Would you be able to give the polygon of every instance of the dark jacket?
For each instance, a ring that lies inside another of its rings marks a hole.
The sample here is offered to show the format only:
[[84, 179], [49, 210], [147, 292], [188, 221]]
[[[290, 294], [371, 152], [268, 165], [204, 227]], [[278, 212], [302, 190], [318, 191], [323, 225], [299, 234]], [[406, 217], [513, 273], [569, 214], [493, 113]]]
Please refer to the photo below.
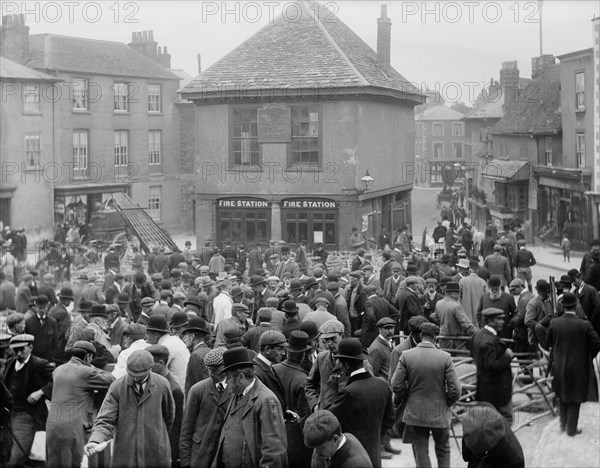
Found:
[[510, 426], [505, 420], [502, 420], [505, 432], [503, 437], [489, 450], [483, 453], [475, 453], [469, 446], [468, 440], [463, 439], [462, 444], [462, 454], [463, 460], [468, 462], [467, 468], [525, 468], [524, 454], [520, 443]]
[[397, 296], [398, 309], [400, 314], [399, 329], [404, 332], [405, 336], [409, 334], [408, 322], [411, 317], [418, 315], [424, 315], [423, 305], [422, 304], [417, 293], [408, 288], [403, 289]]
[[228, 403], [231, 397], [231, 390], [229, 386], [220, 394], [211, 378], [207, 378], [193, 385], [187, 396], [183, 417], [180, 438], [180, 458], [182, 467], [196, 466], [201, 467], [209, 467], [216, 453], [220, 431], [222, 427]]
[[554, 377], [553, 386], [557, 396], [562, 401], [568, 403], [582, 403], [586, 401], [588, 392], [590, 364], [592, 358], [600, 352], [600, 338], [593, 328], [589, 321], [583, 320], [572, 313], [565, 313], [560, 317], [553, 319], [550, 323], [547, 336], [547, 341], [551, 351], [552, 373]]
[[347, 432], [343, 434], [346, 438], [346, 441], [342, 447], [332, 456], [327, 468], [372, 468], [373, 466], [368, 454], [362, 445], [353, 434]]
[[302, 368], [300, 364], [286, 359], [284, 362], [272, 366], [279, 376], [284, 386], [285, 398], [289, 409], [297, 413], [301, 417], [298, 422], [286, 421], [286, 429], [288, 445], [288, 462], [290, 468], [302, 468], [310, 466], [311, 462], [312, 450], [306, 447], [304, 443], [303, 430], [306, 418], [311, 414], [308, 405], [305, 392], [305, 385], [308, 372]]
[[35, 340], [33, 344], [33, 353], [34, 355], [54, 363], [57, 351], [58, 351], [60, 334], [56, 320], [54, 318], [47, 316], [42, 325], [36, 313], [25, 319], [25, 325], [26, 333], [34, 336]]
[[379, 320], [385, 317], [389, 317], [393, 319], [397, 322], [399, 318], [399, 311], [394, 307], [384, 298], [377, 296], [372, 296], [366, 300], [362, 325], [361, 340], [364, 348], [368, 348], [379, 333], [376, 325]]
[[330, 408], [331, 412], [337, 417], [344, 432], [348, 432], [356, 436], [367, 452], [374, 468], [381, 467], [381, 435], [383, 430], [390, 429], [393, 425], [394, 421], [391, 390], [387, 382], [383, 379], [374, 377], [368, 372], [362, 372], [350, 377], [346, 385], [340, 392]]
[[512, 382], [511, 359], [505, 352], [506, 346], [501, 342], [499, 337], [494, 335], [488, 330], [484, 328], [475, 333], [472, 338], [472, 354], [475, 361], [477, 372], [477, 401], [486, 401], [496, 406], [503, 406], [510, 402], [512, 395]]
[[253, 360], [255, 372], [255, 376], [259, 378], [277, 397], [284, 412], [287, 408], [286, 404], [285, 391], [284, 386], [277, 372], [270, 366], [259, 358], [255, 357]]
[[[32, 355], [20, 372], [25, 372], [23, 389], [18, 395], [14, 393], [15, 403], [17, 407], [18, 397], [22, 396], [26, 400], [27, 396], [38, 390], [42, 390], [45, 395], [33, 404], [25, 402], [25, 411], [31, 415], [38, 425], [45, 426], [46, 420], [48, 415], [48, 411], [45, 399], [50, 400], [52, 395], [52, 378], [53, 368], [47, 360]], [[14, 357], [9, 359], [6, 363], [3, 377], [4, 383], [10, 391], [11, 387], [10, 379], [15, 375], [15, 364], [18, 358]]]

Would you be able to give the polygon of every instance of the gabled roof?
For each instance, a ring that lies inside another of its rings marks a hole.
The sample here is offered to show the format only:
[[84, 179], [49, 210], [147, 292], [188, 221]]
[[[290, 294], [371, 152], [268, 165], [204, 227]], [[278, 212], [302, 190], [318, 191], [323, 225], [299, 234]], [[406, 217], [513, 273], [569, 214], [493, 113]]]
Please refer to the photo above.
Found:
[[30, 46], [31, 56], [28, 66], [40, 69], [103, 75], [147, 78], [154, 79], [167, 79], [180, 80], [179, 76], [166, 69], [124, 43], [50, 34], [30, 35]]
[[62, 81], [50, 75], [32, 69], [13, 61], [3, 57], [0, 57], [0, 80], [28, 81], [49, 82], [53, 82]]
[[303, 1], [295, 4], [299, 7], [298, 19], [293, 21], [281, 15], [194, 79], [191, 83], [180, 90], [183, 95], [197, 95], [203, 98], [212, 97], [222, 97], [223, 93], [229, 91], [287, 90], [288, 97], [296, 89], [324, 90], [323, 95], [339, 92], [359, 91], [406, 99], [413, 103], [420, 103], [425, 99], [417, 88], [391, 67], [387, 69], [378, 62], [376, 52], [329, 10], [319, 3]]
[[521, 89], [518, 101], [506, 108], [504, 116], [493, 128], [493, 134], [555, 134], [562, 130], [562, 124], [560, 104], [560, 81], [559, 64], [548, 66], [527, 88]]
[[459, 121], [464, 118], [464, 114], [458, 111], [444, 105], [438, 105], [433, 107], [427, 108], [415, 116], [415, 120], [420, 121], [434, 121], [446, 120]]
[[[501, 119], [504, 115], [504, 96], [498, 82], [497, 81], [489, 86], [485, 86], [484, 88], [477, 98], [472, 109], [465, 117], [467, 119]], [[532, 80], [528, 78], [519, 78], [519, 86], [524, 90]]]

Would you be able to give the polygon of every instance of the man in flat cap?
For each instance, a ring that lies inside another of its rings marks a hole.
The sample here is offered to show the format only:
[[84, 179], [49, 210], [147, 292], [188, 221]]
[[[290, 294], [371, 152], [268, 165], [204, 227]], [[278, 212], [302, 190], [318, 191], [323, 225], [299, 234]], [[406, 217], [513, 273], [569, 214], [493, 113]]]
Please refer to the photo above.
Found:
[[450, 408], [460, 397], [461, 387], [450, 354], [437, 348], [434, 341], [439, 332], [439, 327], [431, 323], [424, 323], [420, 325], [421, 341], [415, 348], [404, 351], [400, 357], [392, 382], [392, 388], [398, 403], [405, 404], [406, 408], [402, 419], [406, 426], [404, 434], [404, 442], [412, 443], [416, 466], [431, 466], [429, 455], [429, 434], [432, 433], [434, 441], [438, 467], [443, 468], [450, 468], [450, 446], [449, 442]]
[[123, 331], [123, 349], [118, 355], [116, 364], [112, 372], [113, 376], [118, 379], [126, 374], [126, 364], [129, 357], [134, 351], [147, 348], [149, 344], [146, 340], [146, 326], [136, 323], [132, 324], [128, 324]]
[[395, 298], [399, 287], [401, 282], [406, 278], [402, 275], [403, 271], [401, 264], [393, 260], [390, 266], [391, 274], [383, 283], [383, 297], [395, 306], [396, 306]]
[[506, 468], [525, 468], [524, 454], [520, 443], [510, 426], [490, 403], [482, 403], [469, 409], [462, 415], [461, 420], [463, 428], [462, 453], [463, 460], [468, 462], [468, 468], [474, 468], [484, 466], [494, 466]]
[[337, 353], [339, 343], [343, 337], [344, 331], [344, 327], [342, 323], [336, 320], [332, 320], [322, 325], [319, 330], [320, 334], [320, 340], [327, 349], [320, 352], [314, 362], [307, 378], [305, 391], [308, 403], [311, 410], [320, 409], [328, 409], [335, 398], [338, 392], [345, 384], [347, 378], [332, 356]]
[[152, 368], [152, 372], [165, 378], [169, 383], [175, 406], [175, 413], [173, 423], [171, 427], [168, 431], [171, 449], [171, 457], [173, 466], [179, 465], [179, 453], [180, 431], [182, 422], [184, 398], [183, 390], [178, 384], [167, 368], [167, 363], [169, 360], [169, 350], [164, 345], [149, 345], [146, 349], [153, 357], [154, 363]]
[[287, 342], [286, 338], [280, 331], [270, 330], [262, 334], [259, 340], [259, 352], [253, 361], [255, 366], [255, 375], [277, 396], [284, 411], [287, 409], [283, 383], [277, 372], [273, 369], [273, 365], [281, 362], [285, 357], [285, 346]]
[[248, 320], [250, 312], [248, 306], [242, 303], [235, 303], [232, 307], [232, 317], [221, 321], [215, 331], [215, 340], [214, 347], [221, 347], [227, 345], [224, 335], [225, 331], [233, 329], [240, 330], [244, 333], [249, 329], [249, 325]]
[[372, 368], [373, 375], [376, 377], [382, 377], [388, 380], [390, 372], [391, 353], [394, 346], [392, 338], [394, 334], [396, 323], [391, 317], [384, 317], [379, 320], [376, 325], [379, 333], [368, 348], [368, 358]]
[[98, 452], [98, 445], [113, 439], [112, 466], [146, 466], [167, 467], [171, 466], [171, 452], [168, 431], [173, 423], [175, 411], [174, 403], [169, 383], [164, 377], [151, 372], [154, 362], [152, 355], [147, 350], [136, 350], [127, 359], [127, 375], [115, 381], [110, 387], [94, 423], [92, 434], [83, 451], [88, 457]]
[[96, 351], [95, 347], [87, 341], [77, 341], [72, 347], [70, 361], [56, 368], [53, 373], [53, 383], [52, 398], [49, 409], [49, 417], [46, 424], [46, 432], [47, 454], [46, 466], [50, 468], [61, 468], [67, 466], [80, 466], [83, 458], [83, 448], [89, 436], [93, 424], [94, 404], [94, 389], [103, 388], [107, 389], [115, 379], [112, 374], [90, 366]]
[[426, 278], [426, 289], [424, 293], [418, 297], [420, 301], [423, 306], [423, 310], [424, 316], [428, 319], [435, 310], [437, 303], [445, 297], [437, 291], [438, 284], [438, 280], [434, 278]]
[[388, 383], [382, 379], [375, 377], [364, 368], [364, 360], [368, 357], [363, 354], [361, 342], [355, 338], [343, 338], [339, 344], [338, 351], [334, 356], [348, 379], [346, 385], [338, 393], [329, 410], [338, 418], [343, 430], [355, 435], [368, 453], [374, 468], [381, 468], [381, 434], [392, 427], [394, 421], [392, 403], [392, 395]]
[[227, 374], [227, 383], [235, 397], [229, 404], [220, 436], [215, 460], [216, 466], [230, 467], [247, 465], [249, 467], [274, 467], [287, 468], [287, 442], [283, 412], [279, 400], [272, 391], [255, 376], [255, 367], [246, 348], [236, 347], [226, 350], [223, 355], [224, 365], [223, 371]]
[[11, 337], [9, 344], [15, 355], [6, 361], [3, 378], [5, 386], [14, 398], [14, 406], [12, 414], [12, 429], [14, 437], [18, 440], [23, 452], [17, 443], [13, 444], [8, 466], [24, 466], [27, 462], [36, 431], [44, 431], [48, 414], [47, 406], [45, 400], [50, 399], [52, 392], [52, 376], [53, 368], [48, 361], [32, 355], [34, 337], [29, 334], [21, 334]]
[[514, 353], [507, 345], [501, 342], [499, 334], [505, 325], [505, 311], [499, 308], [490, 307], [484, 309], [482, 313], [484, 324], [483, 328], [475, 333], [472, 338], [471, 351], [477, 370], [477, 384], [476, 397], [477, 401], [486, 401], [492, 404], [511, 426], [513, 420], [512, 401], [512, 378], [511, 363]]
[[182, 468], [194, 466], [201, 467], [210, 466], [216, 453], [220, 432], [231, 396], [231, 387], [227, 385], [223, 362], [223, 354], [227, 348], [214, 348], [207, 353], [204, 358], [204, 365], [208, 372], [208, 377], [194, 384], [187, 395], [180, 436], [180, 459]]

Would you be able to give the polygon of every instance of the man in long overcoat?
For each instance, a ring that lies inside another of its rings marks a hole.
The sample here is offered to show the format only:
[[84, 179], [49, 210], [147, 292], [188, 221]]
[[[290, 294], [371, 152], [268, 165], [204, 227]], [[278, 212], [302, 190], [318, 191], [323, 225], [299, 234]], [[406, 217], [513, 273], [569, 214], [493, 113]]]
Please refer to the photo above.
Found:
[[333, 356], [338, 359], [342, 368], [348, 379], [346, 385], [339, 393], [329, 409], [337, 418], [341, 424], [342, 430], [354, 434], [368, 453], [374, 468], [381, 467], [381, 433], [392, 428], [394, 421], [392, 402], [392, 395], [388, 383], [383, 379], [374, 377], [364, 367], [363, 361], [367, 357], [363, 354], [361, 342], [355, 338], [345, 338], [340, 342], [337, 354]]
[[501, 342], [498, 335], [504, 325], [504, 310], [491, 307], [482, 311], [483, 319], [485, 324], [483, 328], [475, 333], [472, 338], [472, 354], [477, 368], [477, 401], [485, 401], [491, 403], [506, 420], [511, 425], [513, 420], [512, 409], [512, 380], [511, 361], [514, 354], [511, 349]]
[[227, 348], [216, 348], [209, 351], [204, 358], [204, 364], [209, 373], [209, 377], [193, 385], [187, 396], [182, 423], [180, 439], [180, 453], [181, 467], [209, 467], [216, 453], [221, 428], [223, 424], [226, 411], [232, 394], [231, 389], [226, 382], [226, 377], [223, 372], [223, 354]]
[[581, 432], [577, 427], [579, 416], [580, 405], [587, 400], [587, 396], [589, 381], [590, 359], [600, 353], [600, 338], [593, 328], [590, 322], [577, 317], [575, 311], [577, 304], [577, 298], [571, 293], [563, 293], [563, 300], [564, 314], [550, 322], [547, 338], [548, 344], [551, 349], [552, 374], [554, 377], [553, 386], [559, 401], [560, 426], [570, 436], [574, 436]]
[[[432, 322], [438, 322], [441, 330], [441, 334], [447, 336], [459, 336], [472, 335], [475, 330], [474, 325], [467, 316], [459, 301], [459, 287], [458, 283], [449, 282], [446, 287], [445, 296], [443, 300], [437, 302], [435, 311], [430, 318]], [[448, 349], [466, 349], [466, 342], [458, 340], [445, 339], [440, 341], [440, 347]]]
[[400, 319], [399, 328], [405, 335], [409, 335], [408, 321], [412, 316], [419, 315], [424, 315], [423, 306], [419, 298], [418, 284], [418, 280], [416, 276], [410, 276], [405, 279], [406, 285], [406, 289], [399, 289], [396, 296], [396, 301], [398, 305], [398, 309], [400, 314]]
[[287, 440], [282, 407], [274, 393], [254, 375], [254, 365], [247, 350], [241, 346], [226, 350], [223, 355], [227, 383], [235, 397], [231, 399], [220, 436], [216, 457], [213, 465], [225, 468], [240, 466], [251, 468], [265, 467], [274, 468], [287, 468]]
[[93, 425], [93, 419], [94, 389], [107, 388], [116, 379], [112, 374], [95, 368], [90, 365], [96, 350], [91, 343], [84, 341], [77, 341], [73, 346], [71, 353], [72, 357], [68, 362], [56, 368], [53, 373], [53, 387], [52, 398], [49, 409], [49, 416], [46, 425], [47, 459], [46, 466], [50, 468], [77, 467], [81, 465], [86, 437]]
[[171, 452], [168, 432], [174, 420], [175, 406], [168, 380], [161, 376], [151, 372], [154, 362], [152, 355], [147, 350], [136, 350], [129, 357], [127, 363], [127, 375], [116, 380], [110, 387], [94, 424], [91, 436], [84, 449], [86, 455], [90, 456], [97, 452], [98, 445], [113, 438], [112, 467], [171, 467]]

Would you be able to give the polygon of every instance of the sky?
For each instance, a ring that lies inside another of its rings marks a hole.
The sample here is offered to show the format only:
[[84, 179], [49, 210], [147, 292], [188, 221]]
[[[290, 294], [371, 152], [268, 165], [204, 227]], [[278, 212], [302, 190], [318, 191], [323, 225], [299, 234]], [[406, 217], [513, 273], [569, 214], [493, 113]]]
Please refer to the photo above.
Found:
[[[409, 1], [321, 1], [369, 45], [376, 50], [377, 25], [376, 20], [380, 15], [380, 5], [387, 4], [392, 26], [391, 65], [410, 81], [421, 86], [439, 90], [448, 103], [461, 102], [472, 103], [491, 78], [498, 79], [501, 62], [517, 60], [521, 76], [531, 77], [531, 58], [540, 55], [540, 17], [542, 21], [543, 53], [559, 55], [592, 47], [592, 18], [600, 15], [600, 3], [596, 0], [547, 0], [543, 2], [531, 1], [445, 1], [431, 2]], [[2, 15], [10, 13], [25, 13], [31, 34], [50, 33], [130, 43], [133, 31], [153, 30], [158, 46], [166, 46], [172, 57], [172, 67], [184, 70], [192, 76], [197, 76], [197, 53], [201, 54], [204, 70], [282, 13], [292, 22], [297, 12], [294, 1], [114, 1], [94, 1], [67, 0], [43, 2], [1, 1]]]

